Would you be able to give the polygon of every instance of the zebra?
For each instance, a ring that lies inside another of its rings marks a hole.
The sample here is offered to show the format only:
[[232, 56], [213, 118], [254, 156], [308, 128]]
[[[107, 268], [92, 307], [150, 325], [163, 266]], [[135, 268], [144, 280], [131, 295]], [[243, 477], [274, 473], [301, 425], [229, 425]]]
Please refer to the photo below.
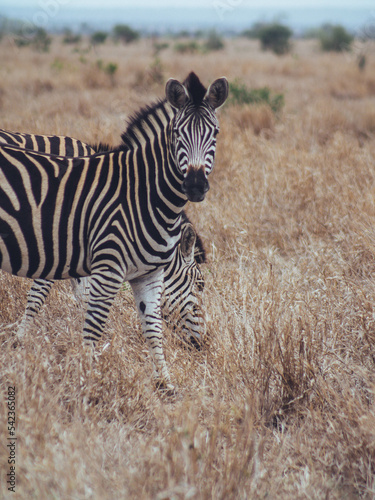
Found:
[[[172, 260], [165, 269], [161, 305], [163, 319], [176, 331], [173, 319], [178, 321], [182, 338], [198, 349], [200, 349], [206, 334], [206, 326], [201, 305], [201, 292], [204, 286], [204, 279], [198, 264], [206, 262], [205, 250], [201, 239], [192, 225], [185, 211], [182, 212], [181, 240], [177, 247]], [[66, 136], [40, 135], [12, 132], [0, 129], [0, 143], [12, 144], [24, 148], [47, 153], [66, 156], [84, 156], [111, 150], [110, 146], [102, 143], [90, 145], [74, 138]], [[18, 330], [18, 337], [22, 337], [28, 329], [44, 303], [51, 289], [53, 281], [35, 279], [29, 291], [25, 312]], [[89, 292], [89, 278], [80, 278], [70, 280], [76, 299], [81, 303], [85, 303]], [[114, 149], [120, 149], [120, 145]]]
[[85, 346], [94, 349], [102, 334], [112, 303], [124, 280], [130, 283], [140, 319], [143, 334], [154, 364], [154, 377], [157, 387], [168, 392], [174, 391], [162, 347], [162, 322], [160, 306], [164, 269], [171, 261], [180, 238], [181, 213], [187, 201], [202, 202], [209, 188], [208, 176], [213, 169], [219, 124], [215, 111], [226, 101], [229, 86], [226, 77], [218, 78], [206, 89], [194, 72], [190, 73], [183, 83], [170, 78], [166, 85], [166, 98], [140, 110], [130, 122], [122, 138], [125, 148], [85, 157], [71, 158], [41, 153], [9, 145], [0, 145], [0, 268], [17, 276], [53, 280], [90, 276], [90, 291], [83, 332]]

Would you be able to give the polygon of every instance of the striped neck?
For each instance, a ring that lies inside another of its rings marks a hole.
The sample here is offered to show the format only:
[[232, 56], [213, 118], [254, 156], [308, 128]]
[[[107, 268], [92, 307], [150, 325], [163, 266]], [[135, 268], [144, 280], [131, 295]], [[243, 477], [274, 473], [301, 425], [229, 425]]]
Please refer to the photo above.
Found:
[[187, 197], [182, 190], [182, 185], [184, 178], [175, 161], [171, 144], [173, 123], [175, 115], [175, 109], [165, 100], [156, 102], [153, 106], [144, 108], [131, 119], [127, 128], [121, 137], [123, 142], [119, 149], [126, 153], [128, 160], [128, 168], [131, 164], [138, 172], [139, 178], [143, 178], [147, 186], [147, 192], [144, 196], [146, 203], [146, 197], [150, 211], [153, 207], [167, 224], [173, 226], [180, 221], [179, 216], [187, 201]]

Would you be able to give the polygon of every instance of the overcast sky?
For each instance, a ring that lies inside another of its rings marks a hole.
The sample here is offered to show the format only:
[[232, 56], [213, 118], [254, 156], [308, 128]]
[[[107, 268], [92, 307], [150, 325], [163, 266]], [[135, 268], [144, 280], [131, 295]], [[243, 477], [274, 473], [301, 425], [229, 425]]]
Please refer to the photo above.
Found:
[[[201, 7], [224, 8], [226, 7], [235, 8], [239, 6], [249, 8], [271, 8], [280, 10], [284, 8], [294, 7], [299, 8], [313, 7], [318, 8], [328, 8], [337, 7], [338, 9], [347, 8], [366, 8], [375, 10], [375, 0], [284, 0], [280, 1], [274, 0], [263, 0], [259, 1], [249, 0], [190, 0], [186, 2], [176, 2], [176, 0], [159, 0], [155, 1], [147, 0], [104, 0], [64, 0], [16, 0], [16, 4], [20, 9], [24, 6], [39, 8], [47, 7], [50, 4], [73, 7], [104, 7], [110, 9], [118, 7], [125, 8], [127, 7], [132, 8], [163, 7], [170, 7], [175, 8], [180, 7], [189, 8], [187, 7], [197, 8]], [[15, 6], [15, 0], [2, 0], [1, 5], [11, 5]]]
[[198, 0], [187, 0], [180, 2], [172, 0], [0, 0], [0, 13], [6, 17], [23, 21], [48, 29], [60, 29], [67, 26], [73, 30], [79, 30], [83, 23], [92, 29], [111, 30], [116, 23], [126, 23], [138, 29], [150, 32], [178, 31], [182, 29], [195, 30], [213, 28], [223, 30], [241, 31], [257, 22], [271, 22], [277, 20], [289, 25], [297, 34], [325, 23], [340, 24], [357, 34], [365, 24], [373, 27], [375, 22], [375, 0]]

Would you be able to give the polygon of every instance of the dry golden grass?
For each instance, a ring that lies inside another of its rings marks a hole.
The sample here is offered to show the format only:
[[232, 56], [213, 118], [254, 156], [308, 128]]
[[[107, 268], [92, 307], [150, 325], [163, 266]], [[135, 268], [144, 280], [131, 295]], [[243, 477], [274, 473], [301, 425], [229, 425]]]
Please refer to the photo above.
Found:
[[[182, 79], [193, 69], [206, 84], [217, 77], [240, 78], [250, 87], [268, 86], [285, 95], [285, 108], [276, 120], [266, 108], [224, 107], [220, 112], [221, 131], [211, 189], [204, 203], [188, 206], [188, 212], [207, 247], [208, 263], [203, 267], [206, 281], [205, 300], [212, 345], [202, 353], [184, 349], [168, 330], [165, 335], [165, 353], [179, 395], [175, 401], [162, 399], [152, 388], [150, 360], [141, 333], [130, 292], [124, 292], [116, 299], [95, 364], [90, 368], [82, 354], [81, 331], [83, 317], [64, 282], [56, 287], [22, 346], [13, 347], [15, 327], [5, 327], [22, 316], [29, 281], [0, 274], [1, 355], [0, 496], [6, 496], [7, 451], [6, 400], [7, 385], [17, 386], [16, 498], [184, 499], [307, 498], [375, 498], [375, 118], [375, 60], [369, 56], [365, 72], [359, 73], [355, 59], [341, 54], [320, 54], [311, 42], [296, 42], [293, 53], [282, 57], [260, 52], [255, 42], [231, 41], [222, 53], [177, 56], [170, 47], [160, 55], [164, 82], [156, 80], [152, 45], [148, 40], [129, 47], [108, 45], [81, 54], [55, 40], [49, 54], [15, 49], [9, 40], [3, 40], [0, 49], [0, 92], [1, 128], [17, 131], [71, 135], [85, 141], [118, 143], [127, 116], [163, 93], [165, 79], [171, 76]], [[114, 86], [108, 77], [95, 69], [97, 59], [119, 64]]]

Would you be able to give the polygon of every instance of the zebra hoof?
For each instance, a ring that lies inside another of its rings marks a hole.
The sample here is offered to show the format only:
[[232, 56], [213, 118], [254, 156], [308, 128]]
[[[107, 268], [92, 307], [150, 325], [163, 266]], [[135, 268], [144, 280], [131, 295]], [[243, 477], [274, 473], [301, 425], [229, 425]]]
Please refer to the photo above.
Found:
[[176, 396], [176, 392], [175, 387], [171, 384], [164, 381], [159, 381], [156, 383], [156, 387], [160, 394], [164, 396], [170, 397], [174, 397]]
[[202, 349], [202, 341], [193, 336], [191, 336], [188, 338], [189, 348], [194, 348], [199, 351]]
[[22, 342], [21, 342], [20, 338], [16, 337], [13, 343], [12, 342], [12, 347], [13, 349], [17, 349], [17, 348], [22, 346]]

